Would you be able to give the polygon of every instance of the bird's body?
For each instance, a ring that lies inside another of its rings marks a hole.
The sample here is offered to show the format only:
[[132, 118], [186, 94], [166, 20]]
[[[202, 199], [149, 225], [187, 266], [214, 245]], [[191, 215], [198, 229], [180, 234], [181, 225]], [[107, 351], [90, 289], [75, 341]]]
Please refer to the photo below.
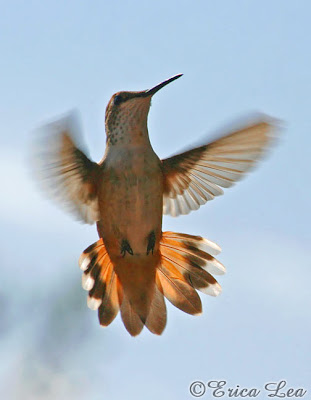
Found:
[[103, 174], [98, 196], [100, 219], [98, 226], [101, 237], [105, 238], [105, 243], [111, 251], [115, 247], [115, 252], [120, 256], [120, 248], [119, 244], [123, 239], [128, 240], [135, 254], [146, 254], [149, 234], [155, 232], [158, 244], [162, 225], [163, 191], [163, 177], [159, 159], [150, 147], [127, 147], [114, 145], [115, 147], [109, 146], [104, 163]]
[[[102, 178], [99, 190], [98, 199], [100, 219], [97, 223], [98, 233], [103, 240], [112, 262], [124, 289], [133, 299], [135, 292], [143, 298], [142, 304], [136, 307], [147, 308], [141, 312], [146, 315], [153, 294], [152, 287], [154, 283], [156, 267], [159, 261], [159, 244], [162, 228], [163, 188], [163, 177], [160, 165], [160, 161], [151, 147], [150, 143], [137, 146], [126, 146], [122, 144], [108, 144], [105, 157], [103, 161]], [[129, 249], [122, 249], [122, 243], [127, 244]], [[148, 250], [148, 246], [153, 239], [152, 249]]]
[[82, 286], [89, 291], [88, 302], [89, 308], [98, 309], [100, 324], [106, 326], [110, 324], [120, 310], [123, 322], [130, 334], [136, 336], [145, 325], [152, 333], [161, 334], [166, 324], [166, 314], [165, 297], [181, 310], [193, 315], [201, 313], [201, 302], [196, 290], [215, 296], [220, 293], [220, 286], [211, 274], [222, 274], [226, 270], [213, 256], [220, 252], [220, 247], [202, 237], [170, 232], [162, 232], [162, 212], [173, 215], [186, 214], [222, 193], [220, 186], [229, 187], [247, 171], [261, 155], [269, 140], [270, 123], [262, 121], [230, 134], [210, 143], [161, 161], [153, 150], [148, 136], [147, 121], [151, 98], [157, 91], [180, 76], [180, 74], [146, 91], [138, 92], [119, 92], [113, 95], [107, 107], [105, 120], [107, 145], [104, 157], [99, 164], [90, 161], [72, 138], [75, 130], [70, 121], [53, 127], [57, 134], [43, 160], [48, 167], [48, 176], [74, 211], [87, 223], [97, 222], [99, 240], [84, 251], [79, 260], [80, 266], [83, 271]]

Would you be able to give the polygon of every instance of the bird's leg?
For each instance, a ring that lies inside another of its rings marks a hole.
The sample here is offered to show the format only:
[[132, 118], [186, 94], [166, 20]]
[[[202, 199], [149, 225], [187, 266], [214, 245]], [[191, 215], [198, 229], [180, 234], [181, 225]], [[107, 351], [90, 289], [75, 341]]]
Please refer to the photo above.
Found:
[[129, 243], [126, 239], [123, 239], [121, 245], [121, 253], [124, 258], [127, 251], [130, 255], [133, 255], [133, 251]]
[[150, 251], [151, 251], [153, 255], [153, 253], [156, 240], [155, 233], [153, 230], [149, 235], [148, 238], [147, 253], [145, 254], [149, 255]]

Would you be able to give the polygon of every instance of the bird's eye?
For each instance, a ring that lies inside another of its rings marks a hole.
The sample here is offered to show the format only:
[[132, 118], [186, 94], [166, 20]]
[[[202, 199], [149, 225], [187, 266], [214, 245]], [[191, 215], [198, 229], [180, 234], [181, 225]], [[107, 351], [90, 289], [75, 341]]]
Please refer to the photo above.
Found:
[[122, 103], [123, 99], [121, 95], [117, 95], [116, 97], [115, 95], [114, 101], [114, 105], [118, 105]]

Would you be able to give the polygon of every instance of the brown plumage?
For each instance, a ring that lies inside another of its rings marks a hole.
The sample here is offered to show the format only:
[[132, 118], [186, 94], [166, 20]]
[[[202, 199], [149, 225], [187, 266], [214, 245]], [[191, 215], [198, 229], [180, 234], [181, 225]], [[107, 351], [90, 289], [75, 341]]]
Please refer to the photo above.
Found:
[[202, 313], [202, 306], [197, 290], [216, 297], [222, 290], [212, 274], [224, 274], [225, 267], [213, 257], [221, 251], [219, 247], [212, 242], [197, 236], [171, 232], [162, 232], [162, 212], [175, 216], [188, 213], [222, 193], [221, 187], [229, 187], [249, 170], [261, 156], [270, 142], [270, 133], [273, 126], [271, 120], [263, 119], [212, 142], [161, 161], [154, 152], [150, 144], [147, 127], [147, 119], [151, 98], [159, 89], [180, 76], [178, 75], [146, 91], [138, 92], [120, 92], [113, 95], [107, 107], [105, 120], [107, 139], [107, 145], [104, 157], [98, 164], [91, 161], [85, 154], [77, 136], [77, 122], [72, 116], [45, 127], [46, 135], [45, 147], [38, 169], [44, 179], [53, 188], [53, 192], [85, 223], [96, 223], [100, 239], [84, 251], [78, 261], [83, 272], [82, 287], [89, 292], [87, 304], [90, 308], [98, 311], [100, 325], [108, 326], [120, 311], [123, 323], [132, 336], [138, 335], [145, 325], [152, 333], [161, 334], [166, 326], [166, 308], [164, 297], [184, 312], [194, 315]]

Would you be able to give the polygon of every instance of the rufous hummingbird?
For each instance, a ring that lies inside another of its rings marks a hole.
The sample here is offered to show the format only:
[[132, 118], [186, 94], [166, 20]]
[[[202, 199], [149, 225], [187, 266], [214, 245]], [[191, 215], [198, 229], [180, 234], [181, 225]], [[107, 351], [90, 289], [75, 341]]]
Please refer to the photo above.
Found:
[[272, 120], [263, 117], [259, 121], [204, 145], [163, 160], [158, 159], [150, 143], [147, 126], [147, 119], [152, 97], [158, 91], [181, 76], [180, 73], [150, 89], [138, 92], [119, 92], [113, 95], [106, 108], [105, 121], [107, 144], [104, 156], [98, 164], [87, 157], [74, 137], [78, 129], [72, 116], [67, 117], [46, 127], [50, 139], [40, 157], [41, 166], [38, 170], [47, 181], [61, 196], [64, 202], [87, 224], [96, 222], [99, 240], [87, 248], [80, 257], [79, 264], [83, 272], [82, 285], [89, 293], [87, 303], [91, 309], [98, 309], [99, 323], [104, 326], [110, 325], [120, 310], [124, 325], [131, 335], [138, 335], [145, 325], [152, 333], [161, 334], [166, 326], [166, 310], [164, 296], [174, 305], [185, 312], [194, 315], [202, 312], [201, 300], [196, 290], [216, 297], [222, 289], [212, 275], [223, 274], [226, 268], [213, 257], [221, 251], [216, 244], [199, 236], [170, 232], [162, 232], [162, 213], [176, 216], [189, 213], [224, 192], [221, 187], [228, 188], [248, 171], [260, 157], [270, 141], [270, 133], [273, 127]]

